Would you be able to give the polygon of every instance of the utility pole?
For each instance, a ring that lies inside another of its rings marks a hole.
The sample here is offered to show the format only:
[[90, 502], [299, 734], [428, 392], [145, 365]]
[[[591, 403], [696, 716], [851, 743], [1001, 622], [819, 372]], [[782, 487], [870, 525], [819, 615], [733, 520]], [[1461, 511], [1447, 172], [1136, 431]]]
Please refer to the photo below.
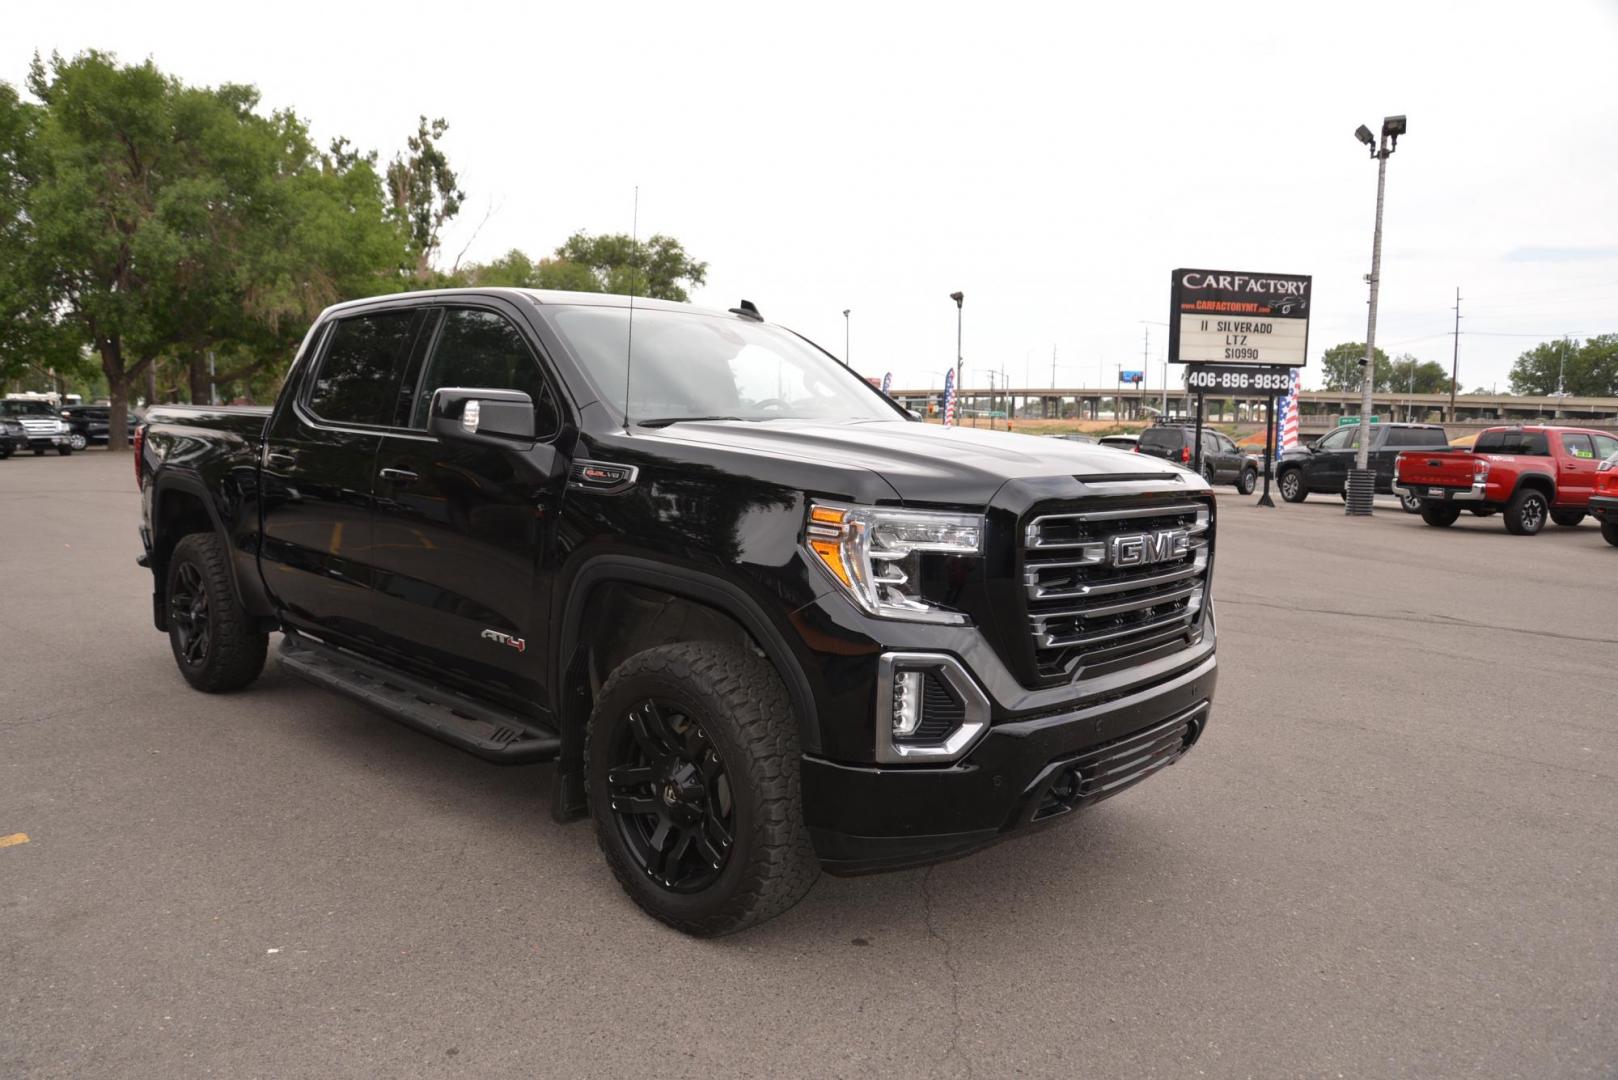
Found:
[[845, 353], [843, 361], [846, 367], [850, 367], [850, 337], [851, 333], [850, 328], [850, 321], [851, 309], [843, 309], [842, 313], [845, 319]]
[[1458, 378], [1458, 344], [1461, 296], [1458, 285], [1456, 289], [1454, 344], [1452, 364], [1452, 385], [1451, 389], [1448, 422], [1452, 424], [1456, 421], [1456, 397]]

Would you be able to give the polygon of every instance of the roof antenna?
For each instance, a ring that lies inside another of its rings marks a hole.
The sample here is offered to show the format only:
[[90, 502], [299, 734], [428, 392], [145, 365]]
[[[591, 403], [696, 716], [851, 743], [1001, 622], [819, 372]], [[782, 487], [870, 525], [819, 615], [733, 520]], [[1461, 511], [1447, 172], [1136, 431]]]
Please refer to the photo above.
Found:
[[[630, 434], [630, 382], [632, 359], [632, 341], [635, 286], [636, 282], [633, 273], [635, 266], [632, 260], [629, 293], [629, 305], [626, 338], [626, 370], [623, 414], [626, 434]], [[634, 259], [638, 253], [638, 183], [634, 189], [634, 197], [632, 217], [632, 235], [631, 258]]]

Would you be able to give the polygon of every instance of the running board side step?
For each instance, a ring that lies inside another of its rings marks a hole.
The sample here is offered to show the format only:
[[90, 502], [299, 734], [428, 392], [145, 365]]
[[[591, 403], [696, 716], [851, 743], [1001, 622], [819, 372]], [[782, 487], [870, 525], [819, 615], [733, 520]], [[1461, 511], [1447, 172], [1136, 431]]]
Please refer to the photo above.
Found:
[[286, 671], [322, 687], [350, 696], [413, 728], [488, 761], [503, 764], [521, 764], [551, 760], [560, 754], [560, 735], [530, 718], [481, 702], [298, 634], [286, 633], [281, 649], [281, 664]]

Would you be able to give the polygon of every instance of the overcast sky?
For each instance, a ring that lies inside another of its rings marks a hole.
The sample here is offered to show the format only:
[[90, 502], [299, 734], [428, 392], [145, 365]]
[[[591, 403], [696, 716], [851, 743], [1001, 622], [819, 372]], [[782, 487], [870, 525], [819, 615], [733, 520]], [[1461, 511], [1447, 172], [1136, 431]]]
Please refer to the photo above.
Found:
[[743, 297], [840, 355], [850, 307], [853, 366], [904, 387], [938, 385], [955, 352], [954, 290], [963, 290], [967, 384], [1003, 366], [1013, 383], [1050, 384], [1053, 346], [1060, 384], [1112, 382], [1119, 367], [1139, 367], [1148, 329], [1154, 386], [1160, 378], [1169, 303], [1170, 270], [1178, 266], [1313, 274], [1315, 296], [1306, 385], [1319, 385], [1319, 352], [1337, 342], [1364, 339], [1376, 167], [1351, 132], [1404, 112], [1411, 130], [1389, 162], [1379, 345], [1449, 364], [1455, 287], [1462, 289], [1461, 379], [1465, 387], [1505, 385], [1512, 359], [1541, 336], [1618, 331], [1618, 1], [1550, 0], [1546, 3], [1160, 4], [542, 4], [58, 3], [9, 4], [0, 45], [0, 78], [20, 84], [33, 51], [107, 49], [132, 62], [148, 57], [190, 83], [251, 82], [268, 107], [293, 107], [324, 141], [339, 133], [390, 158], [424, 113], [451, 122], [445, 147], [470, 199], [445, 241], [446, 258], [489, 259], [514, 246], [545, 255], [574, 230], [629, 231], [635, 185], [640, 185], [640, 234], [671, 233], [711, 269], [695, 301], [727, 308]]

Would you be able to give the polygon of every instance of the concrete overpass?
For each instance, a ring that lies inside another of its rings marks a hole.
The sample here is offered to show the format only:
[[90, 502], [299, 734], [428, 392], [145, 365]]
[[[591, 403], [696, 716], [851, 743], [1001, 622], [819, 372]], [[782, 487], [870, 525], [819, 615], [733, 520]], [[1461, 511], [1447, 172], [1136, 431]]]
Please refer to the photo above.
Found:
[[[1373, 396], [1376, 414], [1391, 420], [1448, 421], [1472, 424], [1548, 421], [1560, 418], [1566, 422], [1601, 421], [1603, 427], [1618, 422], [1618, 397], [1534, 397], [1500, 394], [1456, 396], [1454, 417], [1448, 416], [1449, 394], [1382, 393]], [[999, 388], [966, 387], [959, 396], [958, 406], [964, 416], [994, 414], [1015, 419], [1065, 419], [1142, 421], [1161, 412], [1164, 389], [1108, 387]], [[1359, 414], [1360, 394], [1356, 391], [1304, 391], [1300, 394], [1302, 424], [1313, 429], [1333, 426], [1338, 416]], [[1214, 422], [1253, 422], [1262, 420], [1264, 398], [1223, 399], [1208, 395], [1205, 414]], [[942, 393], [938, 390], [896, 389], [890, 396], [923, 413]], [[1167, 393], [1169, 415], [1193, 415], [1194, 398], [1179, 388], [1171, 388]]]

